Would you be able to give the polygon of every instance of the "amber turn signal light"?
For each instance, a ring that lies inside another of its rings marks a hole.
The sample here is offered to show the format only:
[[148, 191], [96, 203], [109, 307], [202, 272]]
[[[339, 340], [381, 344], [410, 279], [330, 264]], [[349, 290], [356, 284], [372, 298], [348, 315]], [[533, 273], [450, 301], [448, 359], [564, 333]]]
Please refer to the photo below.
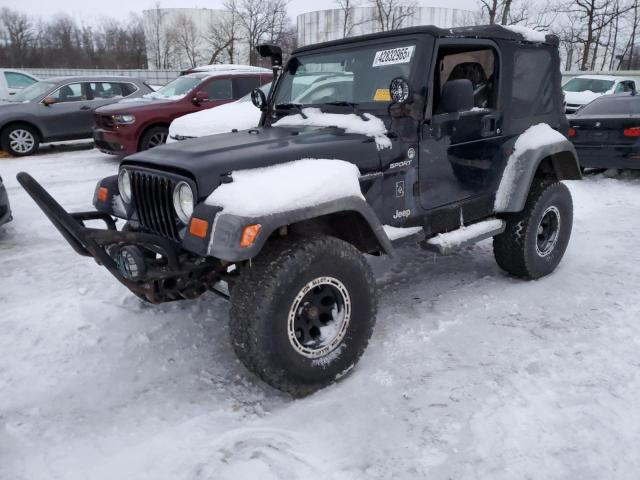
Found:
[[191, 219], [189, 231], [191, 235], [201, 238], [205, 238], [207, 234], [208, 228], [208, 222], [204, 220], [200, 219], [194, 217]]
[[254, 224], [246, 227], [243, 232], [240, 243], [240, 248], [248, 248], [252, 246], [255, 242], [257, 237], [261, 230], [261, 224]]
[[100, 187], [98, 191], [98, 200], [102, 202], [106, 202], [108, 199], [109, 190], [105, 187]]

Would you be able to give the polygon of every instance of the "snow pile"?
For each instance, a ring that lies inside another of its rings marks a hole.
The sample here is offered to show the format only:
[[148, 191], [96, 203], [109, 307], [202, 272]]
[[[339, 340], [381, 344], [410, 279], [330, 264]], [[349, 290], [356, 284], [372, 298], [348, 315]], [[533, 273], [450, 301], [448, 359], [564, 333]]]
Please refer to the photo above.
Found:
[[386, 134], [387, 132], [386, 126], [382, 120], [369, 113], [364, 113], [365, 120], [358, 115], [354, 114], [346, 114], [324, 113], [318, 108], [304, 108], [303, 112], [307, 118], [299, 114], [287, 116], [272, 125], [277, 126], [300, 126], [337, 127], [345, 130], [346, 133], [360, 134], [368, 136], [374, 139], [379, 150], [392, 147], [391, 141]]
[[444, 249], [449, 249], [463, 244], [484, 235], [499, 229], [503, 226], [504, 221], [499, 219], [491, 219], [462, 227], [456, 230], [438, 235], [426, 241], [431, 245], [438, 246]]
[[499, 212], [506, 209], [513, 194], [516, 186], [516, 180], [522, 171], [524, 166], [520, 160], [523, 153], [529, 150], [535, 149], [550, 144], [567, 140], [562, 134], [552, 128], [547, 124], [541, 123], [530, 127], [520, 135], [515, 143], [513, 152], [508, 159], [495, 199], [494, 207], [495, 211]]
[[241, 130], [249, 129], [258, 125], [260, 119], [261, 113], [251, 102], [241, 102], [239, 101], [200, 111], [177, 118], [171, 124], [169, 128], [169, 137], [181, 136], [190, 137], [199, 137], [228, 132], [234, 129]]
[[524, 26], [518, 25], [508, 25], [503, 27], [517, 33], [521, 34], [526, 41], [533, 42], [545, 42], [548, 32], [538, 31]]
[[275, 214], [294, 209], [310, 207], [344, 197], [358, 197], [364, 199], [359, 186], [359, 170], [354, 164], [340, 160], [318, 159], [304, 159], [273, 166], [232, 172], [233, 182], [220, 185], [205, 201], [208, 205], [223, 207], [224, 213], [248, 217]]
[[395, 227], [388, 225], [384, 225], [383, 228], [386, 234], [391, 241], [395, 241], [396, 240], [414, 235], [422, 231], [424, 229], [421, 227]]

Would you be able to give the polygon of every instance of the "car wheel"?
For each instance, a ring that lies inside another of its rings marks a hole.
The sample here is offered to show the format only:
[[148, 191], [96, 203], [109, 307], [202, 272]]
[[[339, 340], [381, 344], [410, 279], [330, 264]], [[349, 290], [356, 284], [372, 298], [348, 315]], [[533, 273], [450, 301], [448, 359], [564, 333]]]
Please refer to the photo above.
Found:
[[494, 254], [498, 264], [502, 269], [515, 276], [526, 279], [535, 279], [549, 274], [554, 271], [564, 255], [571, 235], [573, 220], [573, 207], [571, 195], [566, 185], [559, 183], [538, 182], [532, 186], [523, 211], [515, 214], [509, 214], [502, 216], [506, 221], [505, 231], [493, 239]]
[[166, 143], [168, 135], [168, 127], [153, 127], [145, 132], [140, 142], [140, 151], [150, 149]]
[[40, 141], [37, 133], [34, 128], [28, 125], [18, 124], [7, 127], [3, 131], [1, 137], [1, 144], [4, 151], [16, 157], [27, 156], [33, 154], [38, 150]]
[[365, 350], [373, 330], [377, 306], [375, 281], [366, 259], [354, 246], [333, 237], [317, 236], [313, 237], [296, 237], [275, 240], [241, 272], [234, 286], [231, 301], [230, 330], [232, 345], [238, 357], [246, 367], [271, 386], [296, 396], [304, 396], [328, 385], [342, 377], [353, 368]]

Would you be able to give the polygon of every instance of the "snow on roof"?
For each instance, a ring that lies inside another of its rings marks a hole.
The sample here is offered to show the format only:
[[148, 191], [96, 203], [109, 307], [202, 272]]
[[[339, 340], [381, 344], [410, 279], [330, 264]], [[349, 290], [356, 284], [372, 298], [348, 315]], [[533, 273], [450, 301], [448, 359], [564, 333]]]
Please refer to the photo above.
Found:
[[521, 34], [526, 41], [535, 42], [545, 42], [548, 32], [534, 30], [530, 28], [524, 26], [518, 25], [506, 25], [503, 27], [514, 32]]
[[541, 123], [530, 127], [520, 135], [514, 145], [514, 149], [507, 162], [498, 190], [496, 194], [494, 207], [496, 211], [505, 211], [517, 185], [516, 179], [524, 166], [518, 161], [524, 152], [561, 141], [567, 141], [566, 137], [559, 132], [553, 129], [547, 123]]
[[369, 113], [364, 113], [365, 120], [357, 114], [339, 114], [322, 112], [319, 108], [304, 108], [303, 112], [307, 118], [303, 118], [300, 114], [286, 116], [281, 119], [272, 125], [281, 127], [290, 126], [300, 126], [337, 127], [345, 130], [346, 133], [361, 134], [375, 139], [378, 150], [392, 147], [391, 141], [386, 134], [387, 132], [386, 126], [382, 120]]
[[310, 207], [341, 198], [350, 197], [358, 197], [364, 199], [360, 188], [358, 168], [353, 164], [342, 160], [320, 159], [303, 159], [267, 167], [235, 171], [231, 174], [233, 182], [220, 185], [204, 202], [209, 205], [222, 207], [224, 213], [247, 217], [255, 217], [279, 213], [293, 209]]
[[593, 74], [589, 75], [578, 75], [571, 78], [583, 78], [587, 79], [606, 80], [612, 81], [619, 80], [634, 80], [634, 78], [630, 77], [626, 77], [614, 75], [608, 75]]
[[244, 65], [232, 64], [216, 64], [212, 65], [206, 65], [193, 68], [187, 71], [194, 73], [199, 72], [209, 72], [224, 73], [240, 71], [245, 72], [251, 72], [272, 73], [269, 69], [260, 67]]

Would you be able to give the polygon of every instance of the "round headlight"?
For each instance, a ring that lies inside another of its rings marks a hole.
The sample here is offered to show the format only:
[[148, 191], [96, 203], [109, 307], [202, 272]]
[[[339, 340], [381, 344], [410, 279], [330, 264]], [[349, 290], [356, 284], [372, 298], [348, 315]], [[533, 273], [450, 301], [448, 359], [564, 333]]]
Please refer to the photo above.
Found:
[[193, 191], [188, 183], [182, 181], [176, 185], [173, 195], [174, 208], [180, 220], [185, 224], [189, 222], [193, 213], [194, 205], [194, 200]]
[[132, 198], [131, 181], [130, 175], [128, 171], [124, 169], [122, 169], [119, 174], [118, 179], [118, 186], [121, 197], [125, 203], [130, 203]]

